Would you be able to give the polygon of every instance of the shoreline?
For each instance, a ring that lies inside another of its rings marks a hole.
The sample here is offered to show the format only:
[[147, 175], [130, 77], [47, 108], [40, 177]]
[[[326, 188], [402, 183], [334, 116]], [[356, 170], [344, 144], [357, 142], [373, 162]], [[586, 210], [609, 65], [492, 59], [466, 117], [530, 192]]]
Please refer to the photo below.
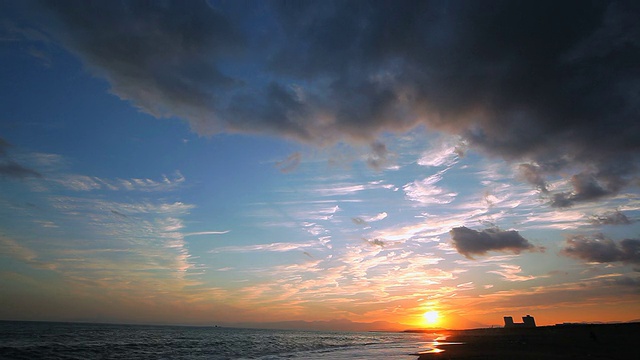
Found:
[[631, 359], [640, 354], [637, 343], [640, 338], [640, 323], [626, 323], [622, 324], [585, 324], [546, 326], [531, 328], [495, 328], [464, 330], [448, 330], [442, 332], [446, 337], [445, 343], [435, 345], [440, 352], [423, 353], [419, 354], [418, 360], [429, 360], [440, 359], [455, 360], [488, 359], [497, 360], [516, 359], [520, 360], [539, 359], [601, 359], [624, 360]]

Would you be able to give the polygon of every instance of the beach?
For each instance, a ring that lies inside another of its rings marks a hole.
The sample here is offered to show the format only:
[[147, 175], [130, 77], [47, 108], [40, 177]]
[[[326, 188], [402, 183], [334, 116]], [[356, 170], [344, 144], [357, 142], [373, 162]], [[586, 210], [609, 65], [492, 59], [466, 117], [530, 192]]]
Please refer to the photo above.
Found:
[[602, 359], [619, 360], [640, 359], [640, 348], [638, 344], [640, 337], [640, 323], [625, 323], [623, 324], [578, 324], [547, 326], [532, 328], [517, 328], [511, 329], [497, 328], [450, 331], [445, 332], [446, 339], [445, 343], [437, 346], [443, 352], [426, 354], [421, 354], [418, 360], [452, 360], [485, 359], [499, 360], [514, 359], [522, 360], [535, 359]]

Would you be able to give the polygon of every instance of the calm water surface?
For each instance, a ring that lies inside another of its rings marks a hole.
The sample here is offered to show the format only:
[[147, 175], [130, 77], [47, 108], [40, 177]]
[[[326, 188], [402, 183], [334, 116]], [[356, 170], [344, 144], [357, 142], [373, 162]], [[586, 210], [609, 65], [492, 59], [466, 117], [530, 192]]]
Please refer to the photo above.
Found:
[[416, 353], [428, 350], [432, 346], [435, 334], [325, 332], [282, 330], [264, 330], [206, 327], [122, 325], [65, 323], [0, 321], [0, 359], [197, 359], [324, 359], [328, 360], [351, 359], [417, 359]]

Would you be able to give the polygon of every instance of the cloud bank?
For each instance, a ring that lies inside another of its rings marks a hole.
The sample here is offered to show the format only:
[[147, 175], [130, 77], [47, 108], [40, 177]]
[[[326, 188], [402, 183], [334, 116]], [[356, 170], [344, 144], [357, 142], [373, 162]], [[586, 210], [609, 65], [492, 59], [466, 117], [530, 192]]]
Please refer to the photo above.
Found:
[[473, 230], [463, 226], [454, 228], [450, 230], [451, 239], [456, 250], [461, 254], [470, 259], [473, 259], [473, 255], [483, 255], [490, 251], [510, 252], [518, 254], [522, 251], [533, 251], [544, 250], [541, 248], [537, 248], [515, 230], [504, 231], [496, 228], [492, 228], [479, 231]]
[[590, 237], [583, 235], [577, 235], [567, 238], [565, 248], [560, 252], [567, 256], [576, 258], [591, 262], [605, 263], [618, 262], [640, 264], [640, 239], [625, 239], [617, 243], [601, 234], [596, 234]]
[[375, 140], [382, 132], [402, 132], [419, 125], [461, 136], [471, 147], [510, 160], [523, 162], [522, 177], [546, 193], [546, 178], [570, 169], [572, 190], [551, 195], [552, 206], [564, 207], [613, 195], [637, 179], [640, 141], [640, 39], [640, 4], [628, 1], [593, 2], [509, 1], [455, 1], [352, 2], [336, 1], [308, 2], [239, 2], [211, 5], [206, 1], [122, 2], [68, 0], [40, 2], [48, 19], [47, 31], [82, 59], [91, 72], [108, 80], [113, 93], [155, 117], [181, 117], [199, 134], [230, 132], [270, 134], [322, 145], [343, 141], [364, 141], [373, 145], [369, 165], [379, 168], [385, 166], [386, 147]]
[[601, 213], [603, 214], [596, 214], [591, 217], [590, 222], [594, 225], [627, 225], [633, 223], [634, 221], [628, 218], [625, 214], [621, 212], [616, 210], [616, 211]]

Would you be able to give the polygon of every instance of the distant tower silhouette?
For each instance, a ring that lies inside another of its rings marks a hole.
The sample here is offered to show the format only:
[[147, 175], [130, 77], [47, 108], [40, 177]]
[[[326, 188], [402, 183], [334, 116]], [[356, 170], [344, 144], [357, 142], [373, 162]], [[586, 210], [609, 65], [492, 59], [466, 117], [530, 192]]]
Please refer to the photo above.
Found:
[[505, 316], [504, 318], [505, 328], [532, 328], [536, 327], [535, 321], [533, 317], [529, 315], [525, 315], [527, 316], [522, 317], [523, 321], [522, 323], [514, 323], [513, 318], [510, 316]]
[[526, 316], [521, 319], [523, 319], [524, 327], [536, 327], [535, 321], [533, 317], [529, 315], [526, 315]]
[[514, 327], [514, 325], [513, 318], [510, 316], [505, 316], [504, 318], [505, 328]]

